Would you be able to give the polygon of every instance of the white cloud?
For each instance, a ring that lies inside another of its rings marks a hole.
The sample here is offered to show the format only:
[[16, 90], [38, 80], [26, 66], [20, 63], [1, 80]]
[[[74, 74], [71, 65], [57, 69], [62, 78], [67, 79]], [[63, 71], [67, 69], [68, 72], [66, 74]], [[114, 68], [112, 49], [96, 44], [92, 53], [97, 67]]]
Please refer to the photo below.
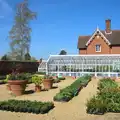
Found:
[[3, 18], [9, 16], [13, 11], [12, 7], [5, 1], [7, 0], [0, 0], [0, 18]]

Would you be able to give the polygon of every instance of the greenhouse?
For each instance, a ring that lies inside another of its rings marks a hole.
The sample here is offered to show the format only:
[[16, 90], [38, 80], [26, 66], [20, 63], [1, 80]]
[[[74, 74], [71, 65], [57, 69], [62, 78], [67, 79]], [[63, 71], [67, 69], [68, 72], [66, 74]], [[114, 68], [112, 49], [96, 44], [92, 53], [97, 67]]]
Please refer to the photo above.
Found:
[[47, 74], [54, 75], [74, 76], [81, 76], [85, 74], [89, 74], [97, 76], [107, 76], [109, 77], [114, 76], [119, 77], [120, 75], [120, 55], [118, 54], [106, 54], [104, 55], [50, 55], [49, 59], [47, 61], [45, 66]]
[[46, 72], [47, 65], [46, 67], [47, 64], [47, 61], [45, 60], [41, 60], [43, 61], [39, 64], [38, 71], [39, 72]]

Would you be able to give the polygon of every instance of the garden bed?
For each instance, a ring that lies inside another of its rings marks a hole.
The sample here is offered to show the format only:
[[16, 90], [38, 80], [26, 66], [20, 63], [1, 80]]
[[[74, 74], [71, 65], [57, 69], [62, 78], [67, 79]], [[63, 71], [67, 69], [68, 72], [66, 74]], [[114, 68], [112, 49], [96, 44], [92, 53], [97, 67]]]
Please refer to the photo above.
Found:
[[47, 113], [52, 109], [54, 108], [54, 104], [51, 102], [39, 102], [35, 101], [23, 100], [25, 101], [21, 100], [7, 100], [9, 101], [4, 101], [0, 102], [0, 110], [6, 111], [17, 112], [25, 112], [38, 114], [40, 113], [42, 114]]
[[60, 91], [60, 92], [55, 95], [53, 99], [55, 100], [53, 101], [67, 102], [71, 100], [74, 96], [77, 96], [81, 89], [86, 86], [91, 79], [91, 76], [84, 76], [79, 78], [69, 86], [61, 90]]
[[107, 79], [103, 79], [99, 82], [98, 87], [99, 91], [96, 96], [95, 96], [88, 101], [87, 102], [87, 111], [86, 109], [87, 113], [92, 114], [103, 114], [107, 112], [116, 112], [116, 113], [120, 112], [120, 89], [117, 83], [111, 79], [109, 78]]

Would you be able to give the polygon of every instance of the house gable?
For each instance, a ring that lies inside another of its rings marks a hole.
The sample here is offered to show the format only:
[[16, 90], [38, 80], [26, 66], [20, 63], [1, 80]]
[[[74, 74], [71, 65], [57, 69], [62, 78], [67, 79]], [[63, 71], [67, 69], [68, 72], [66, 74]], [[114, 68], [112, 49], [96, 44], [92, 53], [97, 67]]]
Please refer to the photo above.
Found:
[[[95, 36], [88, 46], [87, 46], [86, 50], [86, 54], [110, 54], [111, 50], [111, 48], [108, 44], [104, 39], [102, 36]], [[99, 50], [96, 49], [96, 46], [99, 46]], [[81, 52], [82, 54], [82, 51]]]
[[87, 41], [86, 45], [87, 47], [96, 36], [101, 36], [105, 41], [108, 45], [111, 45], [110, 41], [107, 39], [99, 29], [100, 28], [97, 28], [93, 35], [92, 35], [88, 41]]

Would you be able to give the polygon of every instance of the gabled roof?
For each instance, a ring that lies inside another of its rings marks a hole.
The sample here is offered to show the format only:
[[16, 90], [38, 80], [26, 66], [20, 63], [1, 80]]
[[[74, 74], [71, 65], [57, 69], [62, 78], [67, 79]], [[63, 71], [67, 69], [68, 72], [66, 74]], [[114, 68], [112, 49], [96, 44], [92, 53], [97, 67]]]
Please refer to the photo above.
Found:
[[99, 29], [100, 28], [97, 28], [93, 35], [91, 36], [93, 37], [89, 37], [91, 38], [87, 41], [86, 46], [90, 45], [89, 44], [93, 39], [96, 34], [100, 34], [108, 44], [108, 45], [112, 44], [110, 42]]
[[[102, 34], [102, 36], [106, 41], [107, 43], [108, 41], [109, 45], [120, 45], [120, 30], [112, 30], [111, 34], [106, 34], [105, 31], [102, 30], [101, 32], [99, 29], [101, 36]], [[92, 40], [93, 37], [98, 29], [96, 29], [96, 30], [92, 36], [91, 35], [87, 36], [79, 36], [78, 41], [78, 49], [85, 49], [87, 47], [87, 43], [91, 42], [89, 41]]]

